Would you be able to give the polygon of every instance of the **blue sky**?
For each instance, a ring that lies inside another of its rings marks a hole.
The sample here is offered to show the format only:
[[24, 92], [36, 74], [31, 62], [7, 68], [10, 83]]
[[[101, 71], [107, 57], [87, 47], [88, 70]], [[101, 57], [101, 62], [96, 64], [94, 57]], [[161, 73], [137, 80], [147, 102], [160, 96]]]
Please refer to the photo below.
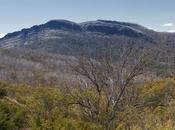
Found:
[[25, 28], [30, 27], [36, 24], [41, 24], [46, 22], [52, 19], [64, 19], [71, 20], [76, 22], [80, 22], [99, 19], [104, 19], [120, 21], [131, 22], [140, 24], [145, 26], [149, 28], [152, 28], [159, 31], [175, 31], [175, 0], [0, 0], [0, 37], [4, 33], [12, 32]]

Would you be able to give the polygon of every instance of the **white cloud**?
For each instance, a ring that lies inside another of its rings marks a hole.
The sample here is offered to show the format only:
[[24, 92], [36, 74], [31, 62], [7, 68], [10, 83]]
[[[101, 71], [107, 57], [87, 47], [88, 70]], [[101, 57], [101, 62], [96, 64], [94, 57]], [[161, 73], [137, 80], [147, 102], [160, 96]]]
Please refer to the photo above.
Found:
[[166, 23], [162, 25], [165, 27], [174, 27], [175, 25], [172, 23]]
[[151, 27], [148, 27], [148, 29], [153, 30], [155, 30]]
[[175, 30], [168, 30], [169, 33], [175, 33]]
[[0, 38], [3, 38], [6, 34], [7, 33], [0, 33]]
[[166, 32], [173, 33], [175, 33], [175, 24], [173, 23], [168, 23], [164, 24], [161, 26], [166, 27]]
[[147, 28], [154, 31], [159, 31], [157, 29], [150, 27]]

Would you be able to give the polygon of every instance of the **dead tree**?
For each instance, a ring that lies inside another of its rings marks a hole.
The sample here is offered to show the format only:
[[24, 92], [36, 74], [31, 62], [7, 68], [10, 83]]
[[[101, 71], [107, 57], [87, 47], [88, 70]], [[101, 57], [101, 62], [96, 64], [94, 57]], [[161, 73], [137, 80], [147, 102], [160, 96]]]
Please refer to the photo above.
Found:
[[88, 87], [80, 87], [81, 92], [89, 90], [93, 91], [95, 95], [95, 100], [87, 96], [81, 96], [81, 93], [73, 94], [76, 100], [77, 101], [71, 104], [76, 104], [80, 106], [83, 115], [87, 120], [98, 123], [104, 126], [108, 130], [109, 130], [115, 127], [115, 120], [117, 117], [117, 112], [121, 111], [123, 106], [126, 105], [125, 102], [127, 98], [127, 90], [135, 80], [138, 76], [144, 74], [146, 68], [152, 59], [151, 55], [151, 51], [147, 48], [140, 49], [137, 45], [133, 44], [122, 45], [118, 48], [118, 52], [115, 57], [111, 46], [107, 46], [101, 53], [94, 58], [85, 56], [80, 57], [77, 61], [76, 65], [72, 67], [74, 71], [83, 81], [85, 80], [91, 83]]

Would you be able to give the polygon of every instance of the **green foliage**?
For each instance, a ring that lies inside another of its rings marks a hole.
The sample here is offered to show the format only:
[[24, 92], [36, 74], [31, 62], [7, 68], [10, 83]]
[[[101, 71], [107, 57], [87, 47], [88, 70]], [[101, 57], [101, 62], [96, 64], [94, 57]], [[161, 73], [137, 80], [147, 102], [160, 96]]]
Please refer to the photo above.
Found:
[[2, 98], [7, 95], [7, 93], [5, 89], [0, 88], [0, 98]]
[[[101, 130], [106, 129], [102, 122], [107, 118], [108, 114], [105, 108], [107, 102], [103, 92], [101, 95], [101, 99], [98, 106], [100, 110], [97, 117], [93, 121], [89, 120], [83, 115], [84, 109], [75, 103], [79, 100], [85, 99], [89, 99], [95, 104], [99, 102], [96, 92], [91, 88], [80, 92], [80, 90], [75, 87], [71, 89], [71, 93], [65, 90], [49, 86], [45, 87], [37, 86], [33, 87], [25, 85], [12, 85], [4, 82], [0, 82], [0, 91], [1, 95], [9, 98], [15, 102], [11, 102], [5, 98], [1, 98], [0, 103], [0, 130], [16, 130], [22, 128], [27, 128], [30, 130]], [[157, 81], [138, 86], [140, 89], [136, 89], [138, 96], [135, 102], [124, 102], [123, 106], [116, 114], [115, 124], [113, 128], [116, 130], [158, 130], [171, 130], [175, 129], [174, 122], [175, 124], [175, 79], [164, 79], [166, 80]]]
[[167, 104], [169, 101], [169, 100], [173, 99], [175, 92], [174, 94], [175, 88], [175, 79], [165, 79], [167, 80], [163, 80], [150, 83], [145, 85], [142, 89], [140, 93], [140, 96], [146, 104], [147, 105], [154, 106], [167, 105]]
[[7, 85], [7, 83], [3, 82], [1, 82], [0, 85], [0, 98], [2, 98], [7, 95], [7, 92], [5, 88]]
[[26, 119], [24, 111], [15, 106], [12, 105], [4, 102], [0, 102], [0, 130], [17, 130], [17, 129], [25, 127], [26, 121], [25, 123]]

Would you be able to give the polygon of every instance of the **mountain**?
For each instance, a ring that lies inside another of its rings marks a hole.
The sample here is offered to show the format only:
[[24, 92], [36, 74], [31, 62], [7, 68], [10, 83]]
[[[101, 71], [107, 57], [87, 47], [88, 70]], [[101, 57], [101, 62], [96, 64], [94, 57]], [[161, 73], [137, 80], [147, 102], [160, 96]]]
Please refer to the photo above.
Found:
[[175, 41], [174, 34], [162, 33], [156, 32], [140, 25], [132, 23], [121, 22], [105, 20], [90, 21], [81, 23], [76, 23], [71, 21], [65, 20], [53, 20], [41, 25], [36, 25], [30, 28], [24, 29], [20, 31], [15, 32], [7, 34], [6, 36], [0, 39], [0, 47], [9, 49], [14, 48], [27, 48], [47, 51], [50, 52], [65, 54], [73, 55], [78, 52], [86, 50], [93, 53], [98, 48], [103, 46], [107, 43], [114, 45], [121, 43], [133, 42], [143, 46], [147, 45], [149, 43], [157, 43], [166, 41], [170, 42]]
[[[37, 74], [43, 73], [44, 77], [44, 83], [51, 80], [56, 83], [61, 78], [68, 78], [72, 77], [72, 71], [67, 67], [70, 62], [75, 64], [77, 56], [90, 56], [96, 60], [110, 53], [113, 61], [117, 62], [118, 57], [122, 54], [119, 52], [123, 49], [123, 45], [127, 45], [129, 43], [134, 44], [134, 55], [139, 55], [143, 48], [148, 46], [157, 49], [154, 53], [151, 58], [155, 59], [154, 63], [151, 63], [150, 66], [151, 70], [148, 70], [151, 76], [157, 77], [166, 76], [172, 75], [174, 69], [170, 69], [170, 71], [167, 71], [167, 66], [170, 68], [174, 66], [175, 48], [175, 34], [171, 33], [164, 33], [156, 32], [140, 25], [132, 23], [121, 22], [104, 20], [90, 21], [81, 23], [77, 23], [65, 20], [53, 20], [41, 25], [36, 25], [30, 28], [25, 29], [12, 33], [7, 34], [6, 36], [0, 39], [0, 76], [6, 80], [11, 80], [14, 82], [24, 82], [29, 84], [34, 82], [36, 77], [34, 76]], [[130, 63], [134, 63], [131, 60]], [[109, 47], [110, 51], [107, 50]]]
[[46, 29], [62, 30], [67, 31], [85, 32], [94, 32], [106, 34], [111, 35], [125, 35], [131, 37], [143, 36], [144, 34], [144, 30], [147, 29], [143, 27], [136, 24], [127, 23], [112, 21], [103, 20], [91, 21], [78, 24], [77, 23], [65, 20], [52, 20], [42, 25], [34, 26], [31, 28], [27, 29], [23, 29], [20, 31], [12, 33], [8, 33], [10, 34], [6, 35], [6, 38], [11, 38], [15, 36], [19, 35], [23, 33], [24, 35], [29, 33], [32, 31], [38, 32], [43, 30]]

